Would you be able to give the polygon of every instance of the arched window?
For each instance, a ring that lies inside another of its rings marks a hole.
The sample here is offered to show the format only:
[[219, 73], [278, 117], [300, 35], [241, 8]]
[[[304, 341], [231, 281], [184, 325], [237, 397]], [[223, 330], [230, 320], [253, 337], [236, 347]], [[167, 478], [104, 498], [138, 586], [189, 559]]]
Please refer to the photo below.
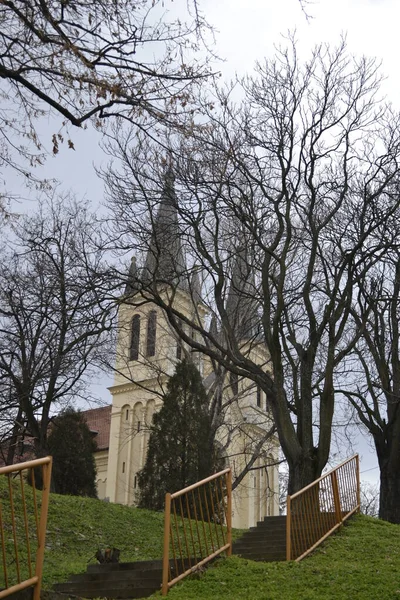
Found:
[[231, 389], [234, 396], [238, 395], [239, 387], [238, 375], [235, 373], [231, 372], [230, 375], [230, 381]]
[[261, 386], [257, 386], [257, 407], [261, 407], [262, 403], [262, 391], [260, 387]]
[[[177, 338], [176, 355], [176, 359], [178, 360], [182, 360], [183, 352], [183, 345], [182, 341], [179, 336], [179, 333]], [[177, 323], [178, 321], [179, 328], [183, 329], [183, 325], [181, 320], [179, 319], [177, 319]]]
[[153, 310], [148, 313], [147, 330], [146, 356], [150, 357], [155, 356], [156, 342], [156, 335], [157, 317], [157, 312]]
[[131, 332], [130, 349], [129, 356], [130, 360], [137, 360], [139, 356], [139, 352], [140, 330], [140, 315], [136, 314], [132, 319], [131, 328]]

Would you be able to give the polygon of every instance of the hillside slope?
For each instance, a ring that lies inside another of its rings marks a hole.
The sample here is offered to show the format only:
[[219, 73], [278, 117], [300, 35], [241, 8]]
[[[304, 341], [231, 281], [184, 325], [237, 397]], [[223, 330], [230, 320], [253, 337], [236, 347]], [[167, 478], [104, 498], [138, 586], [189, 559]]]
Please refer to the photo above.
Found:
[[217, 600], [389, 600], [400, 600], [400, 526], [359, 515], [311, 556], [300, 563], [259, 563], [243, 560], [236, 557], [217, 563], [215, 568], [209, 569], [197, 580], [187, 580], [173, 588], [169, 594], [170, 600]]
[[63, 582], [70, 573], [80, 573], [86, 570], [87, 562], [96, 562], [94, 555], [99, 548], [116, 547], [121, 551], [120, 560], [124, 562], [157, 558], [161, 558], [163, 543], [163, 514], [87, 498], [63, 496], [51, 494], [47, 529], [43, 584], [44, 589], [56, 582]]
[[[293, 563], [258, 563], [233, 557], [227, 560], [220, 560], [211, 568], [203, 573], [172, 588], [169, 595], [170, 600], [208, 599], [217, 600], [400, 600], [400, 526], [359, 515], [312, 555], [299, 564]], [[48, 589], [55, 583], [65, 581], [71, 573], [84, 573], [88, 562], [95, 562], [95, 553], [99, 548], [116, 547], [121, 551], [121, 562], [161, 558], [163, 541], [163, 514], [104, 502], [87, 498], [59, 496], [52, 493], [49, 511], [44, 568], [43, 588]], [[3, 517], [7, 517], [6, 491], [0, 484], [0, 493], [3, 509]], [[15, 499], [18, 506], [17, 483], [15, 481]], [[234, 531], [234, 537], [240, 536], [241, 531]], [[7, 546], [13, 542], [7, 535]], [[32, 496], [28, 488], [27, 497]]]

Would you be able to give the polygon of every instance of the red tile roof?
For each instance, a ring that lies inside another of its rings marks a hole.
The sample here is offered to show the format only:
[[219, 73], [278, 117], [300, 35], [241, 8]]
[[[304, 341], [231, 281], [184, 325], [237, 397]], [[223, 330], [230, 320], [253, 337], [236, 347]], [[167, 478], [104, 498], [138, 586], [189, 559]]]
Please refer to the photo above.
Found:
[[101, 407], [81, 412], [85, 418], [90, 430], [96, 434], [95, 439], [97, 443], [97, 447], [98, 451], [109, 449], [110, 426], [111, 422], [111, 405], [107, 406]]

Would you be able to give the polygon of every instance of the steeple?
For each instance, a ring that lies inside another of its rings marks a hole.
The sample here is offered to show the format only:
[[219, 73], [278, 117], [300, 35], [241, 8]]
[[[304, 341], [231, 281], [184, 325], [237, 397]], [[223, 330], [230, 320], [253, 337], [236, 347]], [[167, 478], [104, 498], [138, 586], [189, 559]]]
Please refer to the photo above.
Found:
[[188, 291], [188, 284], [186, 276], [186, 266], [181, 241], [181, 235], [179, 229], [177, 203], [174, 184], [175, 179], [171, 162], [165, 171], [163, 191], [157, 214], [154, 223], [149, 246], [141, 278], [144, 287], [153, 283], [173, 285]]
[[249, 250], [244, 239], [239, 246], [238, 244], [233, 260], [231, 280], [226, 305], [226, 309], [229, 320], [232, 327], [238, 340], [250, 339], [258, 336], [260, 329], [260, 318], [258, 312], [258, 302], [255, 296], [256, 290], [254, 272], [251, 263]]
[[213, 312], [210, 325], [209, 330], [210, 335], [214, 338], [212, 339], [217, 339], [218, 333], [218, 326], [216, 317], [214, 313]]
[[125, 294], [130, 294], [135, 293], [138, 289], [137, 281], [138, 277], [138, 271], [136, 263], [136, 258], [133, 256], [131, 259], [131, 263], [125, 287]]
[[201, 285], [200, 281], [199, 272], [197, 268], [195, 268], [192, 273], [190, 280], [190, 293], [192, 301], [195, 306], [201, 303], [202, 300], [201, 295]]

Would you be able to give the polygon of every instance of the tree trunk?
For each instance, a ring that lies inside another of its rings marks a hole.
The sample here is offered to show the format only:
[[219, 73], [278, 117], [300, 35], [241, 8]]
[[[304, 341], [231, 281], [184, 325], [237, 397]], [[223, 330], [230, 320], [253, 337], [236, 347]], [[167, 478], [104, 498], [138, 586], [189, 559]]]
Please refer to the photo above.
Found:
[[8, 448], [6, 460], [6, 465], [12, 465], [14, 462], [16, 450], [16, 446], [21, 439], [21, 421], [23, 412], [21, 407], [19, 407], [18, 411], [13, 427], [12, 434], [8, 443]]
[[289, 463], [289, 470], [288, 493], [290, 496], [320, 477], [321, 472], [318, 466], [317, 456], [305, 456], [303, 455], [299, 461], [295, 463]]
[[380, 482], [380, 497], [379, 518], [395, 524], [400, 524], [400, 464], [398, 461], [395, 467], [390, 469], [381, 465]]

